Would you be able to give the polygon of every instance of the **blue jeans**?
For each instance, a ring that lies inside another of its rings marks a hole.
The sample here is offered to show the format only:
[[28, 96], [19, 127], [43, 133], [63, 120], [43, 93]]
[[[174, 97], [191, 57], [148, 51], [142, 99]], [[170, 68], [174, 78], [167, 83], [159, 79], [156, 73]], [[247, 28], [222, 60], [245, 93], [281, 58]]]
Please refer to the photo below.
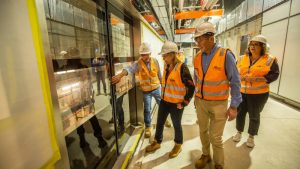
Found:
[[152, 97], [154, 97], [156, 101], [156, 102], [159, 106], [161, 99], [161, 87], [158, 87], [157, 89], [147, 92], [143, 92], [144, 109], [144, 118], [145, 126], [147, 127], [151, 127], [151, 105]]

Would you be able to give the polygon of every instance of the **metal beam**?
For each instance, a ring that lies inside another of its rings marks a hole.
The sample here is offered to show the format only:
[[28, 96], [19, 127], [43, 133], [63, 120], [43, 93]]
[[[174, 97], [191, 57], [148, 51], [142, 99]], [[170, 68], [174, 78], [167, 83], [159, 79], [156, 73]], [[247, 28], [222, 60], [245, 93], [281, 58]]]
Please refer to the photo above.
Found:
[[190, 34], [195, 32], [195, 28], [185, 28], [183, 29], [176, 29], [175, 32], [177, 34]]
[[223, 14], [223, 9], [214, 9], [216, 10], [212, 10], [202, 11], [204, 10], [198, 11], [192, 11], [180, 12], [176, 13], [175, 19], [177, 20], [184, 19], [191, 19], [200, 18], [204, 16], [222, 16]]

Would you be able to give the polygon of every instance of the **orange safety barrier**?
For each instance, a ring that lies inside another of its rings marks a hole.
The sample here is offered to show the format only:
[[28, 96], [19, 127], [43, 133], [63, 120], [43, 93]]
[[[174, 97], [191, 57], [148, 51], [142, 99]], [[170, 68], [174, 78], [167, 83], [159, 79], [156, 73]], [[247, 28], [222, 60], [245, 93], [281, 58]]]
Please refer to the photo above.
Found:
[[223, 9], [215, 9], [213, 10], [204, 10], [194, 11], [190, 11], [180, 12], [176, 13], [175, 18], [176, 20], [187, 19], [191, 19], [200, 18], [204, 16], [222, 16], [223, 14]]
[[113, 18], [112, 16], [111, 21], [112, 26], [113, 25], [116, 25], [121, 22], [116, 18]]
[[155, 17], [152, 15], [145, 15], [142, 17], [144, 17], [146, 21], [150, 23], [151, 22], [152, 22], [156, 21]]
[[177, 34], [181, 34], [194, 33], [195, 32], [195, 28], [187, 28], [183, 29], [176, 29], [175, 32]]
[[156, 32], [160, 35], [165, 35], [166, 34], [163, 30], [159, 30]]

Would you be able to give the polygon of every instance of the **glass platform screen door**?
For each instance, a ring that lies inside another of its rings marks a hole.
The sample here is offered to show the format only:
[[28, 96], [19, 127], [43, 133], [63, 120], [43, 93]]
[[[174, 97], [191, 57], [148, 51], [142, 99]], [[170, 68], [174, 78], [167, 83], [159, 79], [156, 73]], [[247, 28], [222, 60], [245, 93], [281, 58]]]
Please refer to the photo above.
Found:
[[[110, 54], [112, 59], [111, 67], [113, 67], [112, 75], [115, 75], [119, 73], [125, 68], [133, 64], [133, 48], [132, 21], [130, 17], [118, 10], [112, 5], [108, 4], [108, 12], [109, 27], [108, 25], [110, 40]], [[129, 98], [128, 92], [134, 87], [134, 75], [129, 74], [123, 77], [119, 83], [114, 86], [114, 90], [115, 89], [113, 93], [115, 101], [115, 117], [114, 122], [116, 123], [118, 135], [118, 151], [121, 152], [124, 145], [128, 139], [130, 135], [130, 110], [129, 105], [131, 100], [133, 100]]]

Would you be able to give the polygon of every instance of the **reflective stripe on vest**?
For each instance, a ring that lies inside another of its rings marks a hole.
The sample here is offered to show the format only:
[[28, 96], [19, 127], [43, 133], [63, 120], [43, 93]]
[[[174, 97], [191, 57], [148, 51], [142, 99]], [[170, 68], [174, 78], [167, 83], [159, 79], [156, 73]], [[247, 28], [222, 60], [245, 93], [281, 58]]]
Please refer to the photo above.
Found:
[[168, 93], [164, 93], [166, 97], [169, 97], [173, 99], [178, 99], [183, 100], [184, 98], [184, 96], [173, 94]]
[[162, 81], [162, 99], [168, 102], [173, 103], [182, 103], [186, 94], [186, 88], [181, 79], [181, 69], [182, 63], [177, 63], [173, 69], [169, 74], [169, 75], [166, 82], [165, 80], [166, 76], [166, 68], [165, 68]]
[[269, 92], [269, 85], [266, 80], [264, 76], [267, 75], [270, 70], [270, 68], [275, 59], [275, 57], [267, 55], [261, 56], [252, 66], [250, 63], [250, 59], [248, 55], [244, 55], [239, 58], [238, 63], [238, 70], [241, 76], [241, 92], [247, 94], [259, 94]]
[[186, 91], [185, 87], [180, 87], [166, 84], [165, 87], [167, 89], [179, 91]]
[[159, 69], [157, 64], [153, 58], [150, 58], [150, 67], [151, 71], [149, 71], [146, 65], [141, 59], [138, 61], [139, 67], [139, 71], [140, 85], [142, 90], [145, 91], [151, 91], [159, 87], [160, 85], [160, 81], [158, 75], [158, 73]]
[[203, 73], [202, 64], [202, 52], [199, 52], [195, 58], [194, 59], [195, 83], [196, 87], [195, 92], [195, 96], [207, 100], [224, 100], [228, 99], [229, 95], [229, 82], [225, 73], [225, 65], [226, 49], [220, 48], [218, 48], [215, 54], [212, 59], [210, 64], [205, 74]]

